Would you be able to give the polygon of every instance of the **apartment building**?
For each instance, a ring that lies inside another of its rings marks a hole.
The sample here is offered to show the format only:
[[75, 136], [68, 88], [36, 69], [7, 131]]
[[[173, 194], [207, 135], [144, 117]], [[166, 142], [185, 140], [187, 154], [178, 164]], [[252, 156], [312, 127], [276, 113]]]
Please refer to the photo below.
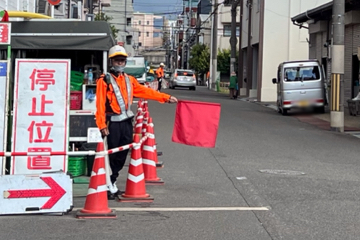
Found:
[[294, 0], [290, 1], [278, 0], [273, 0], [269, 1], [263, 0], [242, 0], [241, 39], [241, 52], [243, 64], [239, 64], [239, 78], [243, 81], [240, 81], [240, 94], [255, 98], [259, 101], [276, 101], [276, 86], [272, 83], [271, 79], [276, 76], [277, 65], [282, 62], [291, 60], [308, 59], [309, 53], [308, 33], [305, 28], [300, 29], [291, 23], [291, 17], [328, 2], [330, 0]]
[[134, 12], [133, 7], [133, 0], [111, 0], [111, 5], [108, 7], [103, 7], [102, 10], [106, 15], [113, 18], [108, 22], [115, 26], [115, 28], [119, 30], [117, 34], [117, 39], [118, 44], [124, 46], [129, 56], [134, 56], [137, 47], [138, 39], [137, 31], [133, 27]]
[[138, 37], [138, 46], [139, 52], [149, 49], [163, 47], [163, 40], [164, 18], [161, 16], [157, 16], [153, 14], [149, 13], [145, 13], [135, 12], [134, 15], [133, 25], [132, 25], [135, 30], [136, 34]]

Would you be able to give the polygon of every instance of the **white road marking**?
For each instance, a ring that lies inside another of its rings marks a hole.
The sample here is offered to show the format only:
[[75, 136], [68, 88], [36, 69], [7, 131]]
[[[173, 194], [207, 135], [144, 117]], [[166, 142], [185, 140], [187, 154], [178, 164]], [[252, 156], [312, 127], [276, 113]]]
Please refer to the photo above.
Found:
[[[109, 207], [119, 212], [190, 212], [211, 211], [266, 211], [271, 210], [267, 207], [189, 207], [169, 208], [149, 208], [145, 207], [139, 208], [131, 208]], [[73, 208], [73, 211], [81, 210], [81, 208]]]

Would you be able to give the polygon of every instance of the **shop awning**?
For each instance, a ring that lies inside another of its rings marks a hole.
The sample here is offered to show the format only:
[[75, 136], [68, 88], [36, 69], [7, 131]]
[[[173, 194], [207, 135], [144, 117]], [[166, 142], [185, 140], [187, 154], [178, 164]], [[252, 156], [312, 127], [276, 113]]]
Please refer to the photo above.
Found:
[[116, 44], [116, 43], [112, 35], [110, 27], [108, 23], [103, 21], [65, 21], [46, 20], [42, 21], [29, 21], [11, 22], [11, 45], [12, 49], [45, 49], [68, 50], [97, 50], [104, 51]]

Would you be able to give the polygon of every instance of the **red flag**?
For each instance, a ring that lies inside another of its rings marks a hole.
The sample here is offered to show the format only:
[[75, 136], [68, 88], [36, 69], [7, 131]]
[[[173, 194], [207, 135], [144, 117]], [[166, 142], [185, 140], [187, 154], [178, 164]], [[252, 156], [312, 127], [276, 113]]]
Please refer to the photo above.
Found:
[[221, 109], [220, 104], [216, 103], [199, 102], [179, 100], [176, 110], [174, 127], [172, 137], [172, 141], [175, 142], [199, 147], [203, 147], [214, 148], [215, 146], [218, 128], [220, 117], [220, 111]]

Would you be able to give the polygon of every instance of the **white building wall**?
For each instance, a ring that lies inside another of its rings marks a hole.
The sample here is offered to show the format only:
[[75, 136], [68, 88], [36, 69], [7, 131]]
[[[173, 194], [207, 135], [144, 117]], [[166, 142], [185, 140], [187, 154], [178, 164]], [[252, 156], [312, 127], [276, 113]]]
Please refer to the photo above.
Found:
[[0, 8], [1, 10], [6, 9], [4, 10], [20, 11], [35, 12], [36, 10], [36, 0], [0, 0]]
[[271, 79], [275, 77], [277, 69], [279, 63], [286, 61], [304, 59], [308, 59], [309, 53], [309, 46], [307, 40], [309, 37], [307, 29], [299, 29], [299, 27], [292, 24], [291, 19], [290, 18], [308, 10], [329, 2], [329, 0], [320, 0], [316, 1], [310, 0], [294, 0], [290, 1], [278, 0], [265, 1], [264, 12], [263, 58], [262, 77], [261, 101], [276, 101], [276, 86], [272, 83]]

